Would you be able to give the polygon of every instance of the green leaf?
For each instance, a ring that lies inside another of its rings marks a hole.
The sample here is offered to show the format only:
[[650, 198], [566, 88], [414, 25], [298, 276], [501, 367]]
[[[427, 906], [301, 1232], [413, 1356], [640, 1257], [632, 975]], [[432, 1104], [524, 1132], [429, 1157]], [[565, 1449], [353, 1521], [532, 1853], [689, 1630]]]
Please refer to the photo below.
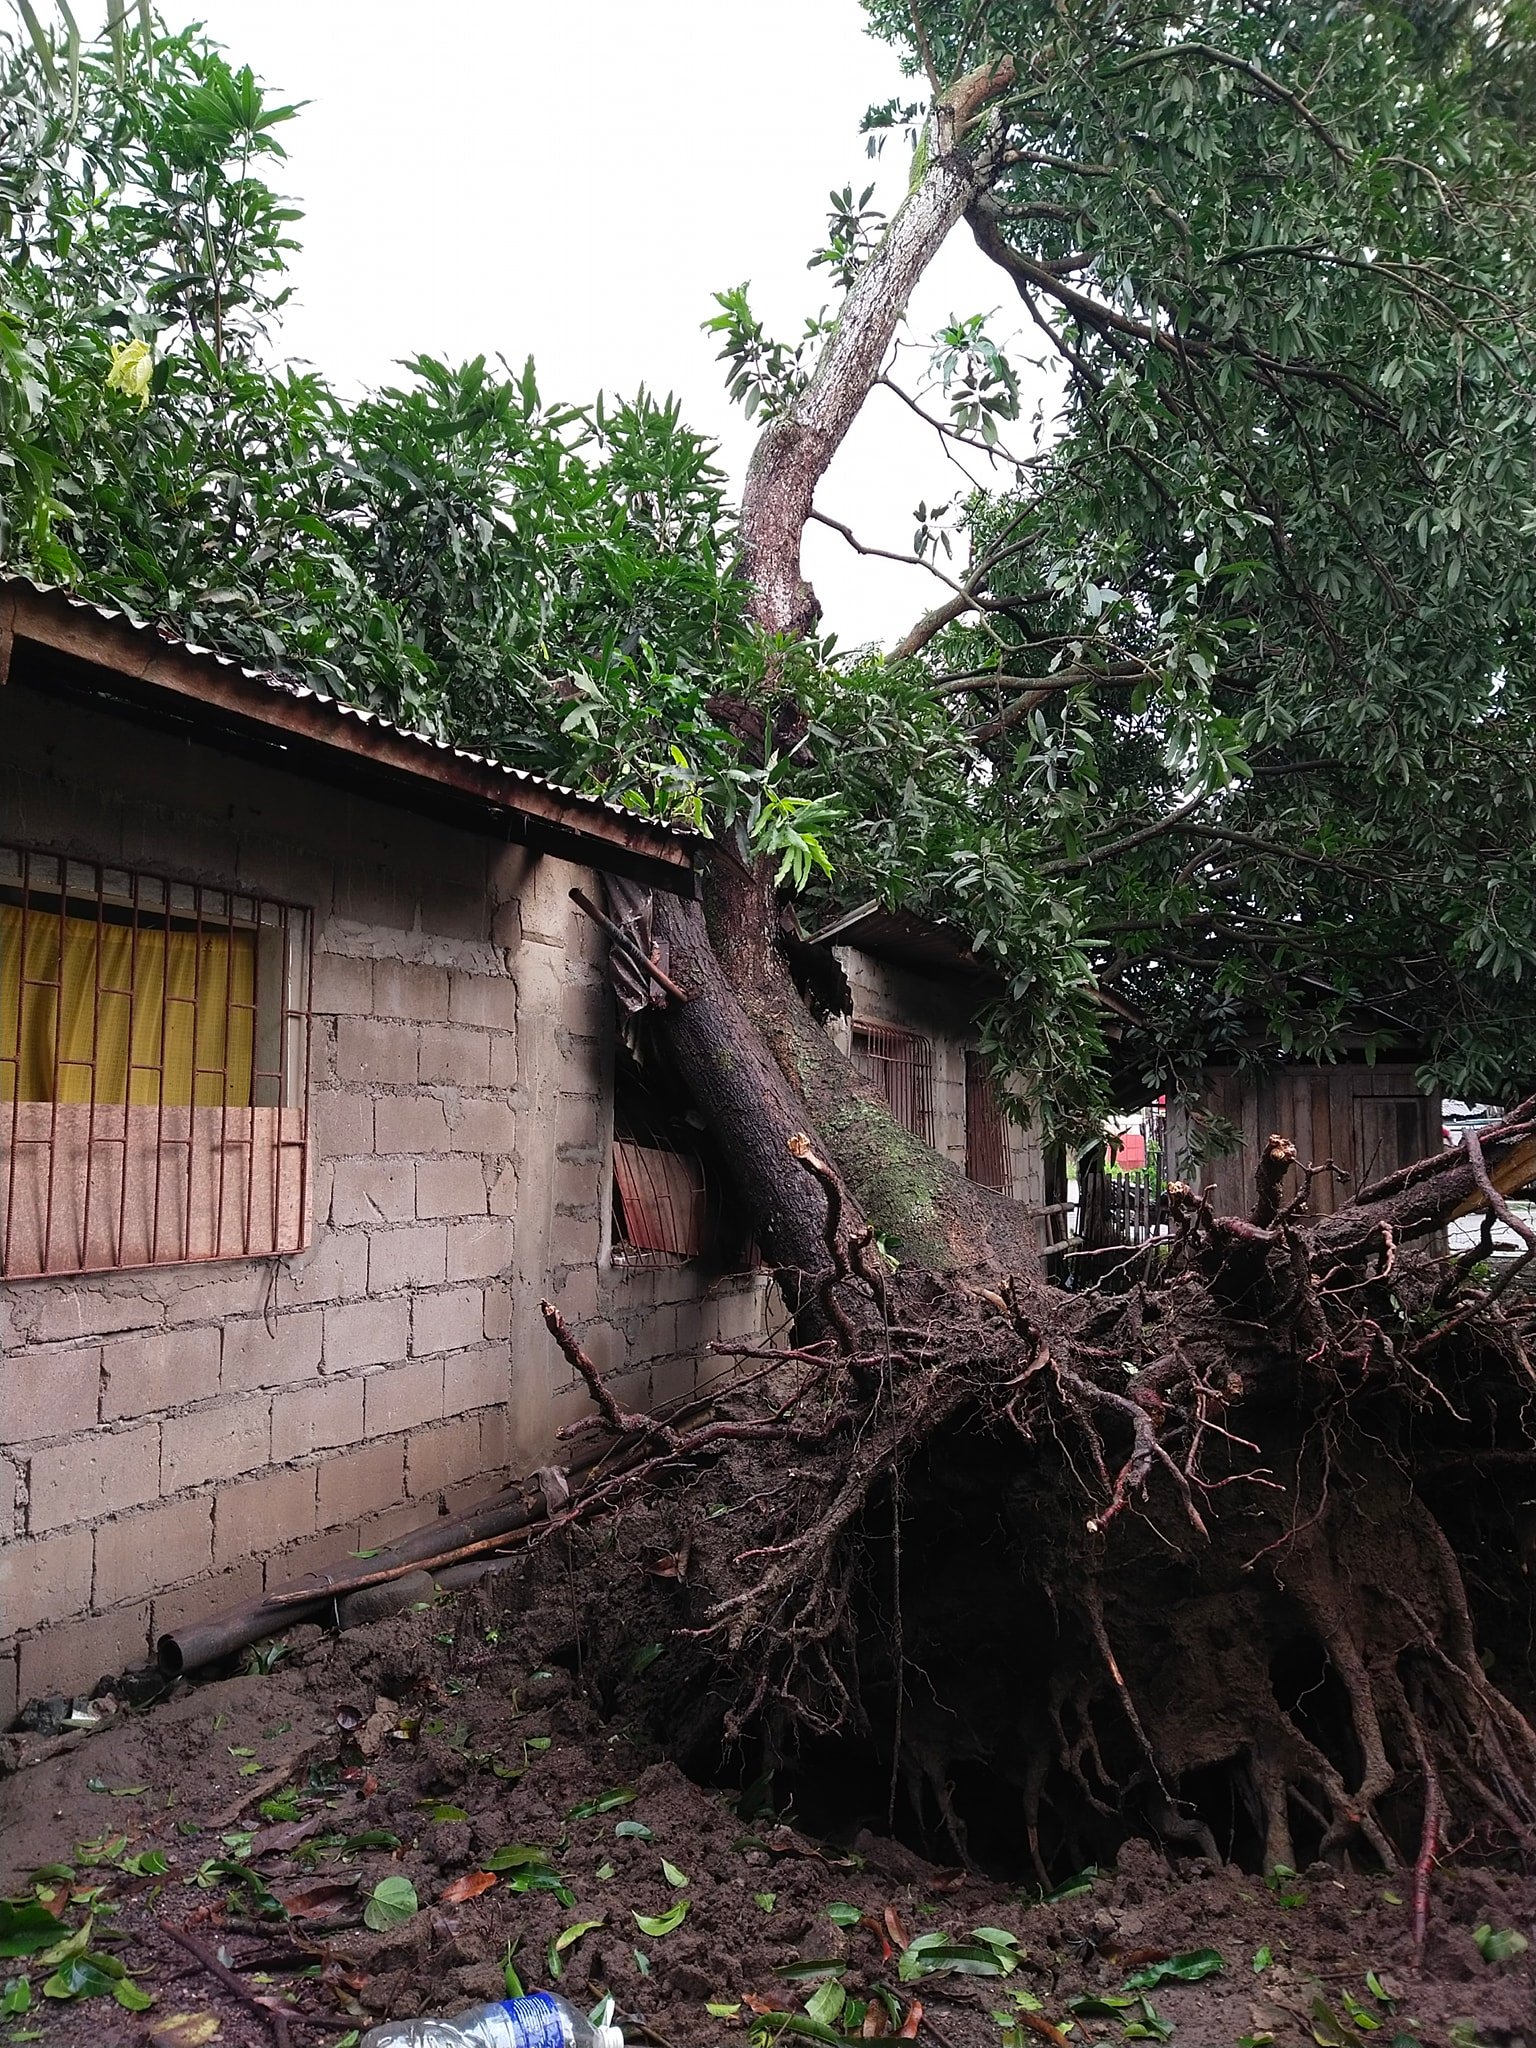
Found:
[[1125, 1990], [1150, 1990], [1167, 1981], [1196, 1982], [1225, 1970], [1224, 1958], [1216, 1950], [1207, 1948], [1177, 1953], [1159, 1962], [1148, 1964], [1132, 1972], [1124, 1981]]
[[634, 1802], [638, 1797], [637, 1790], [627, 1787], [619, 1787], [608, 1791], [591, 1800], [580, 1802], [569, 1809], [566, 1819], [577, 1820], [593, 1817]]
[[33, 1901], [16, 1903], [0, 1900], [0, 1957], [27, 1957], [52, 1947], [60, 1938], [60, 1924], [45, 1907]]
[[116, 1980], [95, 1959], [82, 1956], [73, 1956], [65, 1961], [44, 1983], [42, 1989], [45, 1997], [63, 2001], [111, 1994]]
[[419, 1902], [415, 1889], [409, 1880], [400, 1875], [383, 1878], [374, 1888], [364, 1907], [364, 1922], [373, 1931], [385, 1931], [405, 1923], [419, 1910]]
[[32, 2001], [30, 1979], [25, 1975], [6, 1979], [0, 1995], [0, 2017], [14, 2017], [25, 2013], [31, 2009]]
[[484, 1861], [484, 1868], [494, 1872], [503, 1873], [507, 1871], [534, 1868], [548, 1868], [550, 1863], [549, 1852], [539, 1847], [530, 1845], [514, 1844], [500, 1848]]
[[567, 1927], [554, 1938], [552, 1945], [556, 1953], [562, 1954], [583, 1936], [605, 1925], [605, 1916], [575, 1923]]
[[625, 1820], [615, 1824], [614, 1833], [616, 1838], [625, 1839], [653, 1840], [653, 1831], [644, 1823], [634, 1820]]
[[863, 1916], [860, 1908], [847, 1902], [837, 1901], [829, 1905], [826, 1909], [827, 1917], [841, 1928], [851, 1928], [859, 1924]]
[[423, 1802], [427, 1807], [427, 1817], [430, 1822], [449, 1824], [467, 1821], [469, 1816], [465, 1809], [453, 1805], [430, 1802]]
[[848, 1997], [841, 1984], [834, 1977], [827, 1980], [806, 2002], [805, 2010], [813, 2020], [825, 2026], [834, 2027], [842, 2014]]
[[710, 2016], [719, 2019], [733, 2019], [740, 2014], [742, 2008], [741, 2003], [707, 2002], [705, 2010]]
[[642, 1977], [649, 1977], [651, 1973], [651, 1965], [648, 1956], [636, 1947], [632, 1949], [632, 1954], [638, 1970]]
[[1253, 1973], [1258, 1974], [1269, 1968], [1273, 1960], [1272, 1952], [1269, 1946], [1263, 1945], [1256, 1951], [1252, 1960]]
[[641, 1932], [654, 1938], [664, 1937], [680, 1926], [690, 1911], [690, 1901], [683, 1899], [658, 1916], [646, 1916], [632, 1910], [632, 1916]]
[[765, 1891], [752, 1894], [754, 1901], [765, 1914], [772, 1914], [776, 1908], [777, 1893]]
[[154, 1876], [167, 1874], [170, 1868], [167, 1858], [159, 1850], [149, 1850], [132, 1857], [124, 1858], [118, 1867], [129, 1876]]
[[126, 2009], [135, 2012], [148, 2010], [154, 2003], [154, 1998], [130, 1977], [126, 1976], [114, 1984], [113, 1995], [117, 2002]]
[[1514, 1929], [1494, 1930], [1489, 1923], [1483, 1923], [1473, 1930], [1473, 1939], [1484, 1961], [1490, 1963], [1500, 1963], [1511, 1960], [1526, 1952], [1529, 1946], [1528, 1938]]
[[666, 1881], [673, 1889], [681, 1889], [687, 1886], [689, 1879], [680, 1869], [665, 1858], [661, 1858], [661, 1870]]
[[774, 1973], [790, 1981], [811, 1980], [829, 1975], [840, 1975], [847, 1966], [847, 1958], [800, 1959], [789, 1963], [774, 1966]]
[[594, 1874], [595, 1881], [601, 1883], [609, 1881], [616, 1875], [616, 1867], [611, 1861], [606, 1861], [599, 1865]]

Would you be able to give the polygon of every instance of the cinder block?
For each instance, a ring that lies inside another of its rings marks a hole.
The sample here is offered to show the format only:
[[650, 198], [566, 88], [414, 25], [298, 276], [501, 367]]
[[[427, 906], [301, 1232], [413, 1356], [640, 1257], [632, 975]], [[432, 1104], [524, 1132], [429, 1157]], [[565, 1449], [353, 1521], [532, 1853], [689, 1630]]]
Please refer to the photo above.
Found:
[[318, 1520], [321, 1528], [332, 1528], [338, 1523], [361, 1520], [400, 1503], [404, 1494], [404, 1442], [403, 1437], [351, 1450], [325, 1461], [319, 1468]]
[[95, 1530], [95, 1571], [92, 1605], [100, 1612], [125, 1601], [207, 1573], [212, 1565], [213, 1500], [209, 1493], [157, 1504], [144, 1512], [112, 1519]]
[[374, 1006], [373, 962], [369, 959], [320, 951], [314, 954], [313, 1008], [316, 1012], [340, 1016], [369, 1014]]
[[506, 1408], [502, 1406], [483, 1410], [479, 1416], [480, 1436], [480, 1471], [488, 1479], [505, 1471], [511, 1461], [511, 1436], [510, 1421]]
[[160, 1426], [154, 1423], [116, 1432], [101, 1426], [65, 1444], [34, 1452], [30, 1458], [28, 1527], [33, 1535], [145, 1503], [160, 1494]]
[[316, 1090], [311, 1101], [310, 1126], [316, 1150], [321, 1157], [331, 1159], [373, 1152], [373, 1098], [347, 1088]]
[[317, 1450], [357, 1443], [363, 1436], [364, 1399], [362, 1378], [323, 1381], [317, 1385], [283, 1391], [273, 1399], [271, 1460], [276, 1464]]
[[403, 1361], [409, 1354], [410, 1303], [408, 1297], [400, 1296], [379, 1300], [367, 1300], [326, 1308], [323, 1369], [329, 1373]]
[[396, 1289], [442, 1285], [446, 1275], [446, 1227], [441, 1223], [425, 1223], [368, 1232], [368, 1292], [377, 1295]]
[[291, 1309], [275, 1314], [270, 1321], [263, 1317], [228, 1324], [224, 1331], [223, 1392], [242, 1392], [256, 1387], [288, 1385], [311, 1378], [319, 1369], [322, 1352], [323, 1312], [319, 1307], [301, 1310]]
[[37, 1540], [25, 1540], [0, 1547], [0, 1624], [7, 1634], [14, 1634], [82, 1612], [90, 1607], [92, 1538], [89, 1530], [77, 1529]]
[[99, 1677], [144, 1665], [149, 1659], [151, 1610], [148, 1602], [57, 1625], [22, 1641], [19, 1647], [19, 1695], [24, 1701], [62, 1693], [69, 1695], [95, 1684]]
[[323, 1229], [309, 1250], [283, 1261], [278, 1273], [275, 1294], [277, 1309], [362, 1297], [367, 1292], [368, 1252], [366, 1233], [362, 1229], [342, 1230]]
[[250, 1480], [218, 1489], [214, 1497], [213, 1528], [214, 1565], [221, 1567], [263, 1556], [295, 1539], [313, 1535], [316, 1526], [317, 1466], [296, 1466], [269, 1470]]
[[589, 1157], [596, 1157], [599, 1146], [600, 1103], [595, 1093], [562, 1093], [557, 1100], [555, 1123], [555, 1144], [563, 1156], [580, 1153]]
[[515, 1030], [517, 1018], [517, 992], [515, 982], [508, 976], [467, 975], [456, 972], [450, 976], [450, 1019], [457, 1024], [487, 1027], [505, 1032]]
[[645, 1318], [635, 1336], [631, 1349], [631, 1362], [669, 1357], [678, 1349], [678, 1308], [671, 1304], [658, 1308]]
[[406, 1477], [409, 1494], [418, 1500], [478, 1476], [481, 1457], [481, 1431], [479, 1419], [472, 1415], [455, 1418], [436, 1428], [414, 1430], [408, 1438], [406, 1450]]
[[518, 1055], [516, 1038], [511, 1031], [494, 1031], [489, 1034], [490, 1060], [489, 1085], [494, 1089], [509, 1089], [516, 1086], [518, 1077]]
[[96, 1422], [100, 1387], [101, 1348], [96, 1346], [79, 1349], [28, 1353], [0, 1358], [0, 1443], [21, 1444], [89, 1428]]
[[12, 1648], [0, 1653], [0, 1728], [8, 1727], [20, 1707], [18, 1658], [16, 1650]]
[[381, 1154], [429, 1154], [450, 1150], [450, 1132], [443, 1102], [437, 1096], [416, 1094], [379, 1098], [374, 1105], [375, 1150]]
[[[214, 1576], [156, 1598], [153, 1605], [153, 1634], [155, 1638], [202, 1620], [232, 1605], [256, 1597], [263, 1591], [263, 1568], [259, 1561], [247, 1560]], [[227, 1758], [229, 1791], [232, 1797], [241, 1786], [236, 1759]], [[281, 1618], [274, 1618], [272, 1634], [281, 1634]]]
[[415, 1214], [426, 1219], [480, 1217], [487, 1213], [488, 1194], [484, 1166], [478, 1157], [450, 1157], [418, 1161], [415, 1170]]
[[513, 1263], [514, 1227], [510, 1218], [496, 1217], [449, 1224], [447, 1235], [447, 1276], [449, 1280], [490, 1278], [504, 1275]]
[[601, 1168], [597, 1162], [584, 1160], [558, 1160], [553, 1175], [555, 1206], [557, 1210], [590, 1210], [598, 1204], [601, 1191]]
[[412, 1161], [365, 1156], [336, 1163], [333, 1171], [330, 1216], [334, 1227], [410, 1220], [415, 1215], [415, 1181]]
[[505, 1344], [483, 1344], [477, 1348], [452, 1355], [444, 1361], [444, 1414], [450, 1418], [466, 1414], [476, 1409], [506, 1403], [511, 1394], [511, 1372], [508, 1348]]
[[94, 1287], [77, 1281], [59, 1281], [29, 1290], [25, 1328], [32, 1341], [38, 1343], [68, 1342], [158, 1326], [164, 1320], [164, 1305], [150, 1286], [148, 1276], [138, 1275]]
[[415, 1086], [418, 1078], [418, 1032], [414, 1026], [369, 1016], [342, 1018], [337, 1034], [337, 1072], [343, 1085]]
[[102, 1348], [101, 1414], [104, 1421], [142, 1416], [209, 1397], [219, 1392], [221, 1333], [217, 1326], [157, 1332], [114, 1339]]
[[484, 1089], [490, 1082], [492, 1033], [451, 1024], [446, 1026], [428, 1025], [420, 1027], [418, 1076], [421, 1083], [443, 1083], [470, 1090]]
[[465, 1098], [451, 1136], [451, 1149], [458, 1153], [511, 1154], [516, 1145], [517, 1117], [510, 1104], [500, 1098]]
[[389, 959], [379, 959], [374, 962], [373, 1011], [379, 1017], [422, 1022], [444, 1022], [449, 1016], [449, 975], [446, 969]]
[[248, 1395], [223, 1400], [183, 1416], [167, 1418], [163, 1425], [162, 1478], [166, 1493], [212, 1480], [228, 1478], [266, 1465], [270, 1459], [270, 1399], [264, 1396]]
[[430, 1354], [463, 1349], [482, 1342], [484, 1334], [484, 1289], [477, 1285], [452, 1288], [434, 1293], [416, 1293], [412, 1302], [412, 1355], [422, 1357]]
[[232, 1317], [256, 1314], [263, 1311], [272, 1290], [270, 1266], [264, 1261], [248, 1261], [224, 1271], [209, 1270], [209, 1278], [194, 1281], [191, 1274], [197, 1269], [179, 1268], [177, 1275], [178, 1283], [167, 1302], [166, 1323], [174, 1329], [195, 1323], [218, 1323]]
[[595, 1266], [583, 1265], [565, 1270], [556, 1291], [556, 1301], [567, 1319], [582, 1320], [595, 1316], [598, 1308], [598, 1272]]
[[511, 1217], [517, 1213], [519, 1192], [517, 1170], [513, 1159], [507, 1158], [493, 1164], [493, 1173], [490, 1187], [489, 1208], [492, 1216]]
[[512, 1294], [509, 1286], [502, 1284], [487, 1287], [484, 1292], [484, 1336], [488, 1341], [509, 1340], [511, 1329]]
[[441, 1359], [432, 1358], [368, 1374], [365, 1378], [364, 1435], [370, 1440], [438, 1421], [443, 1416], [443, 1368]]

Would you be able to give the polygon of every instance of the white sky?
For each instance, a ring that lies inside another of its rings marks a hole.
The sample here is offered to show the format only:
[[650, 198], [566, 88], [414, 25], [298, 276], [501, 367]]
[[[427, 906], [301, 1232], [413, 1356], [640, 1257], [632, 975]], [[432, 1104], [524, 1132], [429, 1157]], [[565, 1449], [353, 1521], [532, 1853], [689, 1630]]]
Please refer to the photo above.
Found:
[[[599, 390], [676, 392], [691, 425], [720, 439], [726, 468], [739, 487], [753, 434], [725, 397], [714, 342], [700, 331], [714, 290], [751, 280], [755, 310], [771, 330], [790, 337], [829, 295], [827, 273], [805, 267], [823, 232], [828, 192], [879, 176], [887, 209], [899, 198], [907, 164], [898, 138], [874, 166], [857, 131], [865, 106], [899, 92], [916, 97], [890, 50], [867, 37], [859, 0], [436, 0], [202, 0], [197, 12], [228, 53], [288, 99], [311, 103], [283, 133], [290, 160], [272, 179], [305, 209], [295, 300], [281, 340], [346, 388], [390, 379], [405, 355], [536, 357], [545, 396], [585, 401]], [[910, 550], [915, 504], [947, 499], [959, 480], [933, 435], [888, 393], [874, 392], [817, 499], [871, 544]], [[922, 571], [856, 558], [836, 534], [812, 528], [805, 556], [829, 625], [847, 643], [895, 638], [944, 591]], [[954, 316], [1001, 308], [998, 336], [1018, 331], [1008, 282], [979, 256], [962, 226], [926, 278], [912, 314], [920, 335]]]

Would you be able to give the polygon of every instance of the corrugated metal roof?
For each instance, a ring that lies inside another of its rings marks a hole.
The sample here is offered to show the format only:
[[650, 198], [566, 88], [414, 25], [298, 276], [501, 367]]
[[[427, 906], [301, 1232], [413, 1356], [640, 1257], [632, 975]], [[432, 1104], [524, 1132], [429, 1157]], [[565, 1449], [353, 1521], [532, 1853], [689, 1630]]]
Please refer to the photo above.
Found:
[[289, 768], [463, 824], [672, 890], [691, 891], [695, 832], [640, 815], [611, 799], [586, 793], [397, 723], [385, 714], [348, 703], [298, 678], [254, 665], [146, 622], [128, 610], [20, 575], [0, 574], [0, 682], [5, 676], [13, 642], [45, 649], [55, 662], [28, 675], [51, 688], [70, 687], [71, 675], [133, 716], [188, 727], [209, 742], [278, 754]]
[[0, 573], [0, 592], [17, 587], [151, 637], [156, 643], [210, 661], [293, 698], [323, 704], [342, 716], [461, 761], [490, 770], [578, 805], [605, 810], [631, 823], [641, 822], [659, 833], [686, 839], [698, 837], [692, 828], [637, 818], [637, 814], [613, 799], [579, 791], [531, 771], [509, 766], [494, 758], [398, 723], [380, 711], [356, 705], [278, 670], [252, 666], [239, 657], [192, 640], [146, 620], [125, 607], [90, 599], [62, 586], [44, 584], [17, 572]]
[[1001, 979], [997, 966], [975, 954], [964, 934], [951, 926], [904, 911], [886, 911], [873, 900], [837, 918], [815, 934], [816, 943], [851, 948], [928, 975], [960, 975], [970, 979], [994, 981]]

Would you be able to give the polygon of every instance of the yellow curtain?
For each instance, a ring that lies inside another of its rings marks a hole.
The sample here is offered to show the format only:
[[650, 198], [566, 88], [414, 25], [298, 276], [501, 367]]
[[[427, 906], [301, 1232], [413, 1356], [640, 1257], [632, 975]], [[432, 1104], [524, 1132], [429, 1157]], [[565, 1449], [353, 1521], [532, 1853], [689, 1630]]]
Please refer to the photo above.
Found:
[[254, 1035], [255, 934], [241, 931], [199, 932], [102, 922], [30, 909], [25, 920], [25, 963], [21, 908], [0, 903], [0, 1100], [190, 1105], [250, 1105]]

